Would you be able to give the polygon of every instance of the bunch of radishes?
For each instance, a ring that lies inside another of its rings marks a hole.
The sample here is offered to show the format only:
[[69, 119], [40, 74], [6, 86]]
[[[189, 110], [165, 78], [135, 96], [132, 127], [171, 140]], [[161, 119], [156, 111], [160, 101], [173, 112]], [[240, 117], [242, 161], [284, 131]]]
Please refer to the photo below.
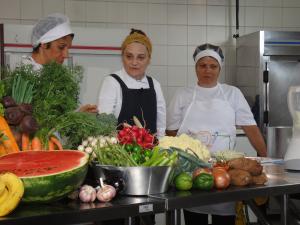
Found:
[[139, 127], [135, 125], [133, 126], [124, 126], [123, 129], [118, 132], [118, 139], [121, 144], [137, 144], [143, 148], [145, 149], [149, 149], [153, 148], [154, 144], [154, 140], [155, 140], [153, 135], [149, 133], [149, 131], [142, 127]]
[[116, 190], [113, 186], [105, 184], [103, 182], [102, 178], [100, 178], [100, 186], [99, 186], [95, 188], [89, 185], [83, 185], [80, 189], [79, 194], [79, 198], [81, 201], [86, 203], [93, 202], [97, 199], [96, 198], [101, 202], [108, 202], [112, 200], [115, 196], [116, 194]]

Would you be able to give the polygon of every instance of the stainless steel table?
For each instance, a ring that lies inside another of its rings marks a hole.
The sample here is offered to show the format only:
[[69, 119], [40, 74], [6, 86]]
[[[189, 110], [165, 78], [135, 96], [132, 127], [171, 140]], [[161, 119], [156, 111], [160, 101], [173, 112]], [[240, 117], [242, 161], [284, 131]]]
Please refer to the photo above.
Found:
[[[195, 190], [184, 192], [176, 191], [172, 189], [168, 192], [163, 194], [152, 195], [147, 197], [119, 196], [109, 203], [99, 203], [99, 202], [88, 204], [81, 203], [78, 201], [71, 201], [65, 200], [49, 204], [41, 205], [19, 205], [17, 209], [6, 217], [0, 218], [0, 225], [55, 225], [74, 224], [122, 218], [128, 218], [127, 224], [131, 224], [131, 218], [136, 216], [166, 212], [167, 216], [166, 224], [171, 225], [180, 225], [180, 209], [222, 202], [243, 200], [251, 206], [253, 197], [264, 196], [277, 196], [282, 200], [281, 209], [281, 224], [288, 225], [287, 216], [289, 203], [288, 198], [289, 194], [300, 193], [300, 172], [288, 172], [283, 169], [282, 165], [266, 164], [264, 169], [268, 177], [268, 181], [266, 185], [258, 186], [236, 187], [232, 186], [225, 190], [199, 191]], [[264, 224], [271, 224], [266, 221]]]
[[155, 199], [147, 197], [128, 197], [120, 196], [108, 203], [101, 203], [97, 202], [93, 203], [82, 203], [78, 201], [64, 200], [49, 204], [20, 204], [17, 209], [6, 217], [0, 217], [0, 225], [59, 225], [74, 224], [90, 222], [107, 220], [123, 218], [127, 218], [127, 224], [131, 224], [132, 218], [139, 215], [144, 215], [156, 213], [160, 213], [165, 211], [165, 200]]
[[187, 191], [178, 191], [172, 190], [164, 194], [152, 195], [150, 196], [152, 197], [165, 200], [166, 204], [167, 218], [166, 224], [171, 225], [180, 225], [180, 209], [185, 208], [207, 205], [213, 203], [218, 203], [232, 201], [238, 201], [243, 200], [250, 205], [254, 206], [251, 199], [262, 196], [278, 196], [281, 201], [281, 225], [287, 225], [288, 199], [288, 194], [300, 193], [300, 172], [288, 172], [284, 170], [283, 165], [273, 164], [264, 164], [264, 171], [267, 173], [268, 181], [265, 185], [257, 186], [238, 187], [232, 186], [225, 190], [221, 190], [201, 191], [197, 190]]

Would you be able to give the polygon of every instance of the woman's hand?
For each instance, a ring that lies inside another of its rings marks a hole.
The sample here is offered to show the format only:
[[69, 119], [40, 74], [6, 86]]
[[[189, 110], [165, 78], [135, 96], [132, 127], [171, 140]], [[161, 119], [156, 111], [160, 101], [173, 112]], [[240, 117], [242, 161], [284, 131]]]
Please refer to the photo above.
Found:
[[97, 105], [89, 104], [85, 104], [87, 105], [84, 105], [79, 108], [79, 112], [83, 112], [96, 113], [98, 112], [97, 107]]

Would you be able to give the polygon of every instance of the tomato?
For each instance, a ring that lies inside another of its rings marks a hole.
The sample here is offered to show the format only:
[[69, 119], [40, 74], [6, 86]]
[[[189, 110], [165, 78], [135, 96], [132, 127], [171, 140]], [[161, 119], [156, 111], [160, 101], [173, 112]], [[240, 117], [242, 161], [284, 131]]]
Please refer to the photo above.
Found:
[[210, 168], [197, 168], [193, 171], [192, 175], [193, 179], [199, 175], [199, 174], [204, 173], [208, 174], [212, 174], [212, 172]]
[[192, 177], [192, 176], [185, 172], [181, 172], [181, 173], [177, 175], [174, 179], [174, 183], [177, 190], [189, 190], [191, 189], [193, 184]]
[[215, 168], [214, 167], [213, 172], [215, 187], [219, 189], [223, 189], [227, 188], [230, 184], [230, 177], [228, 173], [225, 169], [221, 168]]
[[197, 189], [204, 190], [209, 190], [213, 188], [214, 184], [214, 178], [212, 174], [205, 173], [201, 173], [195, 177], [193, 181], [193, 187]]
[[220, 162], [218, 162], [214, 164], [213, 167], [214, 168], [221, 168], [226, 170], [227, 172], [229, 169], [229, 165], [226, 163]]

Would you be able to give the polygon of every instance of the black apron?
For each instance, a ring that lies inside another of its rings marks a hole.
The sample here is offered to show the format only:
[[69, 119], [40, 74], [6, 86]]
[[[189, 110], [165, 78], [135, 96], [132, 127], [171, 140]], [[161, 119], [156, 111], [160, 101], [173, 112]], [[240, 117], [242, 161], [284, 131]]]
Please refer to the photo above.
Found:
[[157, 105], [156, 94], [152, 78], [147, 76], [147, 79], [149, 84], [149, 88], [147, 89], [142, 88], [138, 89], [129, 89], [120, 77], [115, 74], [110, 75], [115, 78], [119, 83], [121, 87], [122, 91], [122, 104], [120, 113], [118, 119], [118, 124], [125, 122], [131, 125], [134, 125], [133, 116], [136, 116], [144, 127], [149, 130], [153, 134], [157, 132]]

